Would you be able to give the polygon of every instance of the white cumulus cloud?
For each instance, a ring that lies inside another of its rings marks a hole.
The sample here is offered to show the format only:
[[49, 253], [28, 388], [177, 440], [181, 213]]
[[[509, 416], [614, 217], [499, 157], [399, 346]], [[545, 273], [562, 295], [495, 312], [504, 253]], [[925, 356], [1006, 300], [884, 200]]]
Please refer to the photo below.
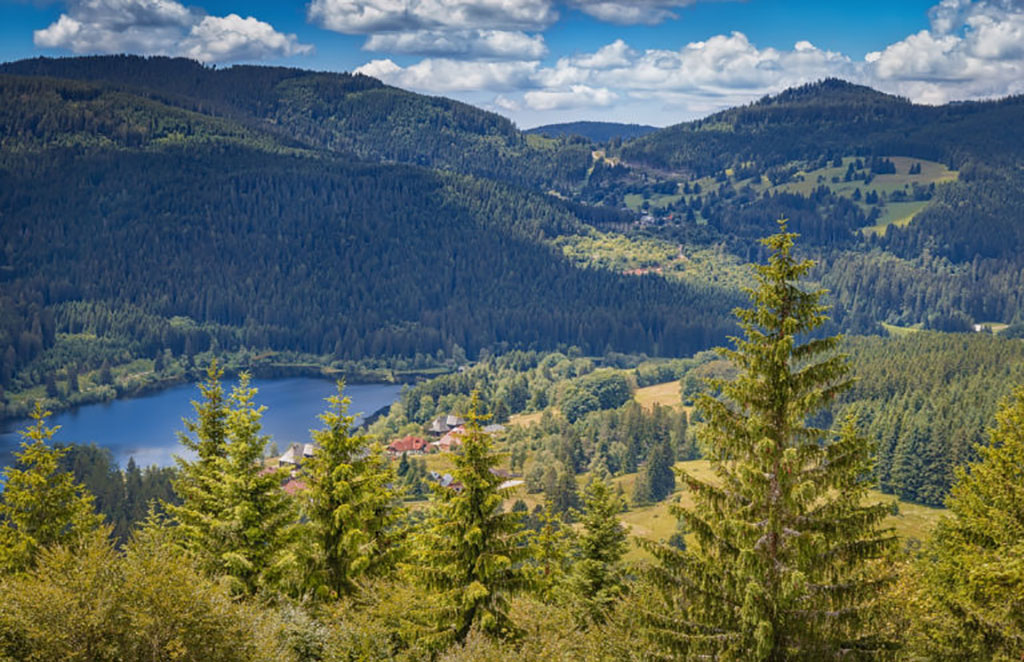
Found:
[[538, 66], [538, 62], [518, 61], [506, 62], [496, 61], [463, 61], [446, 58], [428, 58], [407, 67], [401, 67], [389, 59], [374, 60], [355, 70], [360, 73], [378, 78], [386, 83], [401, 87], [427, 92], [440, 93], [486, 90], [493, 91], [511, 91], [533, 86], [530, 82]]
[[543, 37], [526, 33], [542, 31], [551, 26], [559, 17], [551, 0], [311, 0], [306, 14], [310, 21], [329, 30], [346, 34], [363, 34], [368, 36], [363, 49], [371, 51], [439, 56], [453, 56], [498, 59], [532, 59], [544, 56], [547, 52]]
[[534, 31], [546, 29], [557, 20], [558, 15], [550, 0], [311, 0], [307, 14], [311, 21], [331, 30], [348, 34], [367, 34], [379, 32], [407, 32], [419, 30], [460, 29], [493, 29]]
[[[570, 0], [570, 5], [599, 20], [607, 22], [625, 25], [641, 24], [646, 25], [655, 25], [671, 19], [679, 18], [677, 10], [696, 4], [699, 0]], [[709, 0], [713, 1], [730, 1], [728, 0]]]
[[[463, 59], [431, 58], [403, 67], [389, 60], [377, 60], [363, 67], [363, 72], [382, 77], [386, 82], [428, 93], [460, 92], [462, 98], [533, 121], [549, 118], [570, 119], [588, 115], [623, 121], [674, 122], [744, 103], [793, 86], [834, 76], [907, 97], [916, 102], [937, 104], [956, 99], [989, 98], [1024, 92], [1024, 0], [940, 0], [929, 12], [929, 26], [859, 60], [800, 39], [790, 48], [759, 47], [741, 32], [716, 35], [672, 49], [640, 49], [620, 38], [589, 52], [575, 53], [547, 63], [534, 53], [515, 59], [510, 48], [507, 59], [499, 64], [468, 53]], [[612, 3], [630, 10], [670, 10], [690, 3], [642, 0], [607, 3], [572, 0], [583, 11], [604, 12]]]
[[687, 44], [678, 50], [658, 49], [637, 50], [619, 39], [592, 52], [561, 58], [546, 67], [538, 60], [507, 61], [457, 60], [446, 58], [429, 58], [403, 68], [390, 59], [375, 60], [357, 70], [395, 85], [429, 93], [491, 93], [490, 105], [511, 114], [585, 109], [610, 112], [613, 107], [643, 108], [647, 114], [675, 114], [675, 121], [746, 102], [773, 91], [839, 74], [850, 79], [858, 75], [858, 65], [842, 54], [817, 48], [808, 41], [801, 41], [788, 50], [755, 47], [744, 34], [736, 32]]
[[1024, 92], [1024, 3], [1019, 0], [944, 0], [930, 10], [931, 28], [911, 35], [877, 52], [870, 53], [865, 57], [867, 81], [881, 88], [908, 96], [913, 100], [926, 103], [944, 103], [950, 100], [990, 97]]
[[539, 90], [529, 91], [524, 94], [524, 100], [530, 108], [541, 111], [559, 109], [603, 107], [609, 106], [619, 98], [617, 94], [607, 88], [594, 88], [584, 85], [572, 85], [568, 90], [560, 91]]
[[269, 24], [252, 17], [243, 18], [235, 13], [220, 17], [206, 15], [199, 9], [186, 6], [174, 0], [72, 0], [63, 14], [48, 27], [34, 32], [34, 43], [41, 47], [66, 49], [76, 53], [109, 53], [128, 52], [192, 57], [205, 62], [251, 60], [310, 53], [313, 47], [299, 43], [295, 35], [279, 33]]
[[548, 52], [542, 35], [529, 35], [521, 31], [487, 30], [463, 30], [443, 31], [419, 30], [414, 32], [386, 33], [371, 35], [363, 46], [365, 50], [395, 53], [486, 58], [532, 59], [542, 58]]

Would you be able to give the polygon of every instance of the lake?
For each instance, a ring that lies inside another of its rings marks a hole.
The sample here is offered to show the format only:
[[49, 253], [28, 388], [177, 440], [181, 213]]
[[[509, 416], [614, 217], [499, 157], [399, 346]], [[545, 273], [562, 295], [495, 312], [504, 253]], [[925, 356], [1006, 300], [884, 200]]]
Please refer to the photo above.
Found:
[[[90, 405], [59, 413], [48, 420], [48, 426], [62, 426], [53, 438], [55, 442], [89, 444], [109, 448], [122, 469], [132, 455], [139, 466], [173, 464], [173, 455], [183, 452], [176, 433], [185, 429], [181, 419], [195, 417], [190, 401], [199, 399], [200, 394], [196, 384], [183, 384], [153, 394]], [[328, 406], [324, 399], [335, 392], [334, 381], [306, 377], [254, 380], [253, 384], [260, 390], [254, 401], [267, 407], [262, 420], [264, 433], [270, 435], [283, 453], [290, 442], [310, 440], [309, 430], [322, 427], [317, 415]], [[350, 413], [370, 415], [397, 400], [402, 386], [397, 384], [352, 384], [346, 386], [345, 393], [351, 400]], [[32, 421], [23, 419], [0, 422], [0, 467], [12, 464], [14, 451], [18, 450], [21, 438], [17, 431], [25, 429]], [[235, 383], [225, 379], [225, 392]]]

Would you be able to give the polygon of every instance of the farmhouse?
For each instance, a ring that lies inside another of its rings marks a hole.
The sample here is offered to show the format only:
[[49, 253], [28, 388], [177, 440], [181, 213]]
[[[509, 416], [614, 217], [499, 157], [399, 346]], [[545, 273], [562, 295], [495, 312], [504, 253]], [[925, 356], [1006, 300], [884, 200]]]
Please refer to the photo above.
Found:
[[425, 453], [429, 450], [429, 445], [427, 441], [417, 436], [409, 435], [401, 439], [392, 442], [387, 446], [387, 451], [391, 457], [396, 458], [406, 453], [418, 455]]
[[465, 429], [462, 425], [453, 429], [446, 434], [439, 440], [431, 443], [431, 449], [441, 452], [449, 452], [461, 446], [461, 436], [465, 433]]
[[280, 457], [279, 461], [280, 465], [291, 465], [297, 467], [301, 465], [304, 459], [312, 457], [315, 451], [315, 446], [311, 443], [302, 444], [298, 443], [294, 443], [289, 446], [287, 451]]
[[439, 416], [432, 421], [428, 429], [430, 433], [443, 435], [455, 428], [465, 425], [465, 421], [463, 418], [453, 414]]

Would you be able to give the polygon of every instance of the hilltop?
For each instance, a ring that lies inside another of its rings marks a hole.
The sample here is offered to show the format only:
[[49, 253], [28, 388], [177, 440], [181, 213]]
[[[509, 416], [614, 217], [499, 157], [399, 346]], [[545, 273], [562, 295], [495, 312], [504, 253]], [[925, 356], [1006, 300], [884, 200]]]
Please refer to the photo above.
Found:
[[644, 136], [657, 131], [657, 127], [646, 125], [609, 122], [584, 121], [564, 123], [539, 126], [526, 130], [525, 133], [542, 135], [554, 138], [566, 136], [580, 136], [598, 143], [604, 143], [614, 139], [627, 140]]

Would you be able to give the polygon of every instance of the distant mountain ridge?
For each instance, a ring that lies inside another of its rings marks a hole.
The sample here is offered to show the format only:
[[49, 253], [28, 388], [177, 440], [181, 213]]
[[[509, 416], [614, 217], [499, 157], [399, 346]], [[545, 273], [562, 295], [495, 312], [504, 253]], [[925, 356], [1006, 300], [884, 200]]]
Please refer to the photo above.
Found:
[[906, 99], [837, 79], [829, 79], [780, 92], [747, 105], [718, 112], [700, 120], [673, 125], [630, 142], [621, 152], [627, 162], [674, 170], [681, 170], [702, 176], [752, 160], [766, 166], [839, 154], [878, 155], [893, 154], [947, 162], [954, 168], [971, 159], [996, 160], [1009, 164], [1024, 156], [1024, 94], [994, 101], [952, 103], [941, 106], [914, 105]]
[[163, 103], [210, 115], [225, 116], [287, 137], [309, 147], [349, 153], [363, 160], [421, 165], [492, 178], [526, 188], [566, 190], [583, 177], [591, 161], [590, 151], [581, 145], [535, 148], [507, 118], [451, 99], [421, 95], [385, 85], [377, 79], [358, 74], [319, 72], [288, 68], [239, 65], [227, 68], [213, 68], [179, 57], [119, 55], [70, 58], [40, 58], [0, 64], [0, 74], [80, 80], [122, 87], [127, 92], [151, 96]]
[[550, 137], [579, 136], [601, 143], [617, 138], [623, 140], [627, 140], [644, 136], [657, 131], [658, 127], [647, 125], [592, 121], [578, 121], [540, 126], [525, 130], [524, 133], [543, 135]]
[[[969, 329], [972, 322], [1010, 322], [1024, 313], [1019, 284], [1024, 249], [1024, 97], [930, 108], [843, 81], [825, 80], [606, 147], [600, 155], [580, 130], [623, 130], [623, 124], [572, 123], [551, 128], [572, 134], [548, 139], [518, 130], [507, 118], [452, 100], [406, 92], [366, 76], [251, 66], [217, 69], [179, 58], [104, 56], [29, 60], [0, 65], [0, 284], [0, 383], [34, 387], [69, 355], [54, 350], [60, 331], [116, 341], [118, 356], [150, 356], [160, 348], [267, 347], [344, 357], [410, 357], [517, 347], [680, 354], [720, 343], [732, 327], [728, 312], [740, 297], [707, 263], [705, 283], [687, 284], [573, 266], [550, 243], [557, 236], [609, 230], [611, 251], [636, 251], [648, 237], [663, 242], [680, 263], [706, 247], [743, 262], [764, 257], [758, 238], [772, 232], [780, 216], [802, 235], [801, 246], [822, 263], [817, 277], [836, 294], [836, 323], [857, 331], [876, 331], [881, 323]], [[877, 191], [888, 156], [927, 160], [926, 168], [957, 170], [945, 181], [924, 181], [905, 171]], [[146, 238], [159, 236], [166, 249], [151, 251]]]

